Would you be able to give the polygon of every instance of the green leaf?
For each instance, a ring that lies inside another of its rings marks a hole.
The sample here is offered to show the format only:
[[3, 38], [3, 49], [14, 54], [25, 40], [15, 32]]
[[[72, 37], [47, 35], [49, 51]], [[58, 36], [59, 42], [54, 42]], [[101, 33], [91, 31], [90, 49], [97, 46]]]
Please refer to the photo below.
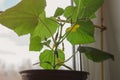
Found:
[[[44, 68], [45, 69], [53, 69], [54, 59], [54, 52], [51, 50], [44, 50], [40, 55], [39, 60], [40, 58], [40, 66]], [[64, 62], [65, 58], [64, 53], [60, 50], [58, 50], [58, 56], [59, 58], [57, 58], [55, 55], [56, 60], [56, 64], [58, 64], [58, 59], [59, 59], [59, 60]], [[57, 65], [56, 68], [57, 69], [62, 65]]]
[[77, 11], [76, 7], [71, 6], [67, 6], [69, 7], [66, 7], [64, 12], [64, 16], [70, 20], [72, 20], [72, 22], [76, 22], [77, 20], [76, 9]]
[[104, 2], [104, 0], [74, 0], [75, 3], [78, 9], [77, 13], [78, 12], [79, 12], [78, 15], [79, 18], [88, 18], [92, 15], [101, 7]]
[[38, 23], [38, 19], [40, 14], [44, 11], [46, 5], [46, 1], [44, 0], [23, 0], [15, 6], [11, 8], [10, 8], [3, 12], [0, 16], [0, 23], [5, 26], [15, 31], [18, 35], [22, 35], [27, 34], [33, 32], [36, 27]]
[[29, 49], [31, 51], [40, 51], [43, 47], [43, 45], [41, 43], [41, 38], [38, 36], [34, 37], [32, 37], [30, 38], [30, 42], [29, 46], [30, 44]]
[[65, 8], [64, 15], [67, 19], [68, 18], [72, 16], [74, 12], [74, 7], [73, 6], [69, 6]]
[[33, 33], [33, 36], [38, 36], [42, 39], [40, 40], [44, 40], [46, 38], [50, 37], [52, 33], [52, 35], [55, 33], [58, 26], [57, 22], [56, 24], [56, 19], [54, 17], [48, 18], [44, 18], [43, 20], [40, 16], [40, 20], [37, 27], [36, 28]]
[[[91, 43], [95, 41], [94, 36], [94, 27], [92, 22], [90, 21], [79, 21], [78, 23], [77, 21], [77, 24], [76, 24], [70, 28], [74, 30], [72, 30], [71, 31], [67, 37], [67, 39], [70, 43], [74, 45], [77, 44], [84, 44]], [[70, 30], [66, 30], [69, 31], [70, 31]], [[79, 27], [76, 27], [77, 26]]]
[[41, 53], [39, 58], [40, 62], [40, 66], [44, 68], [45, 69], [52, 69], [53, 68], [52, 64], [53, 65], [54, 58], [53, 51], [49, 50], [45, 50], [45, 51]]
[[78, 49], [80, 53], [85, 53], [86, 57], [91, 60], [95, 62], [101, 62], [105, 60], [110, 59], [114, 60], [114, 56], [111, 54], [107, 52], [105, 52], [101, 50], [95, 48], [89, 47], [79, 47]]
[[63, 14], [64, 13], [64, 9], [58, 7], [55, 12], [54, 17], [57, 17]]

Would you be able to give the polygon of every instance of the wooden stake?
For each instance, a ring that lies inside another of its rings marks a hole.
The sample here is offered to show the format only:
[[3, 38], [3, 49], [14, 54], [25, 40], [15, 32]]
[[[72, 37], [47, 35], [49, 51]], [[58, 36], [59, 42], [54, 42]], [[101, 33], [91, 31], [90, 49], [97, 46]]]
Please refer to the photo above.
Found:
[[[103, 43], [104, 45], [104, 35], [103, 31], [105, 30], [101, 29], [100, 34], [101, 32], [100, 38], [101, 36], [101, 49], [102, 51], [104, 47]], [[104, 62], [101, 62], [101, 80], [104, 80]], [[101, 7], [101, 27], [104, 28], [103, 24], [104, 26], [103, 22], [104, 20], [103, 13], [103, 7]]]

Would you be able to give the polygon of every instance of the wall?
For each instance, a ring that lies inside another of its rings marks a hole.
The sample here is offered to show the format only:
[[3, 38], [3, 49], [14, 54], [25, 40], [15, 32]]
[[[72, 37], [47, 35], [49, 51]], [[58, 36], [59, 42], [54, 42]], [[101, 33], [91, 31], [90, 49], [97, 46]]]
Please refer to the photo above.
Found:
[[115, 59], [114, 63], [113, 61], [109, 61], [110, 71], [110, 80], [120, 80], [120, 41], [119, 43], [120, 39], [120, 30], [119, 32], [120, 28], [120, 8], [119, 10], [120, 4], [119, 6], [120, 0], [105, 0], [105, 5], [103, 6], [105, 6], [104, 10], [105, 8], [104, 12], [105, 16], [104, 14], [105, 18], [105, 25], [107, 26], [107, 30], [105, 34], [106, 36], [106, 46], [108, 51], [114, 54], [115, 58]]
[[[105, 61], [104, 64], [104, 69], [105, 79], [103, 80], [120, 80], [120, 41], [119, 43], [120, 39], [120, 30], [119, 32], [120, 28], [120, 9], [119, 9], [120, 7], [119, 2], [120, 4], [120, 0], [105, 0], [104, 9], [104, 24], [107, 28], [107, 29], [104, 34], [105, 34], [104, 39], [104, 50], [109, 52], [113, 54], [115, 58], [115, 61], [109, 60], [110, 61]], [[91, 73], [89, 77], [89, 80], [101, 80], [100, 77], [101, 79], [100, 74], [100, 69], [101, 69], [99, 64], [96, 64], [92, 62], [86, 61], [88, 62], [84, 65], [87, 67], [87, 71], [89, 71]], [[100, 44], [99, 42], [100, 38], [99, 30], [98, 29], [96, 38], [97, 42], [93, 45], [99, 48]], [[99, 18], [100, 14], [99, 16], [100, 13], [98, 11], [98, 16], [96, 20], [97, 23], [95, 24], [99, 24], [100, 20], [99, 22], [100, 19]]]

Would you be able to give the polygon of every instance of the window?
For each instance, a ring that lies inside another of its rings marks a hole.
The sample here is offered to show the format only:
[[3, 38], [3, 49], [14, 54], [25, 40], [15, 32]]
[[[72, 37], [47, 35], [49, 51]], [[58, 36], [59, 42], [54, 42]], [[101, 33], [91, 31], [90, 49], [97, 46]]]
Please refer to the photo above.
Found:
[[[39, 52], [30, 52], [29, 49], [29, 34], [24, 36], [18, 37], [18, 35], [11, 30], [1, 25], [0, 26], [0, 59], [2, 59], [6, 62], [12, 64], [18, 65], [23, 64], [23, 62], [27, 60], [29, 63], [30, 63], [29, 66], [32, 64], [36, 63], [37, 61], [38, 63]], [[53, 13], [54, 11], [57, 7], [54, 6], [63, 7], [63, 8], [67, 6], [63, 5], [66, 4], [71, 5], [70, 1], [64, 0], [60, 1], [62, 0], [57, 0], [53, 3], [55, 4], [53, 6], [52, 0], [47, 0], [47, 4], [46, 11], [47, 11], [50, 13], [46, 15], [49, 16], [55, 14]], [[18, 3], [21, 0], [1, 0], [0, 3], [0, 11], [3, 11], [12, 6]], [[68, 43], [66, 41], [65, 47], [66, 45], [67, 49], [65, 49], [66, 54], [67, 52], [66, 57], [72, 56], [69, 54], [73, 54], [69, 52], [72, 51], [72, 46]], [[73, 66], [72, 61], [67, 62], [69, 63], [65, 63], [72, 67]], [[65, 25], [68, 26], [70, 25]], [[35, 68], [37, 67], [32, 67]], [[28, 60], [26, 59], [30, 59]], [[20, 62], [21, 60], [21, 64]]]

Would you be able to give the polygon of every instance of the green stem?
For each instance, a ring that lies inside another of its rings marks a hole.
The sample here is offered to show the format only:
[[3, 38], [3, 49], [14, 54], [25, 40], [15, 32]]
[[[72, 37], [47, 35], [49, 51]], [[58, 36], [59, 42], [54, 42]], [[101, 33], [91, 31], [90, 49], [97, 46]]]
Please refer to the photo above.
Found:
[[58, 42], [60, 45], [60, 39], [61, 41], [62, 35], [63, 25], [61, 23], [60, 30], [60, 31], [59, 35], [60, 33], [59, 37]]
[[70, 70], [74, 70], [72, 68], [64, 64], [61, 66], [63, 66], [69, 69]]
[[55, 43], [56, 43], [52, 33], [51, 31], [45, 23], [39, 18], [39, 20], [46, 28], [51, 35], [52, 39], [55, 45]]
[[74, 25], [71, 30], [68, 32], [67, 32], [64, 34], [62, 39], [59, 43], [63, 42], [63, 41], [70, 33], [74, 27]]
[[55, 62], [56, 62], [55, 56], [56, 58], [55, 52], [54, 50], [54, 56], [53, 60], [54, 58], [53, 63], [53, 68], [54, 70], [56, 66]]
[[48, 45], [44, 45], [47, 47], [52, 50], [54, 50]]
[[67, 20], [66, 21], [65, 20], [63, 24], [61, 24], [60, 32], [60, 36], [58, 42], [59, 44], [63, 42], [63, 40], [67, 37], [64, 35], [68, 34], [66, 33], [62, 36], [63, 27], [65, 24]]
[[58, 52], [57, 49], [59, 44], [56, 43], [56, 46], [54, 52], [54, 58], [53, 65], [53, 69], [57, 68], [56, 67], [56, 58], [60, 57], [58, 56]]
[[73, 55], [66, 60], [63, 62], [66, 62], [70, 60], [72, 58], [74, 57], [72, 56], [75, 56], [78, 51], [76, 51]]
[[79, 0], [77, 12], [76, 16], [77, 15], [78, 16], [79, 15], [80, 5], [80, 1], [82, 0]]
[[65, 25], [61, 25], [60, 30], [60, 39], [62, 36], [63, 26]]
[[52, 21], [53, 21], [58, 24], [60, 25], [61, 24], [57, 21], [50, 18], [47, 18]]

